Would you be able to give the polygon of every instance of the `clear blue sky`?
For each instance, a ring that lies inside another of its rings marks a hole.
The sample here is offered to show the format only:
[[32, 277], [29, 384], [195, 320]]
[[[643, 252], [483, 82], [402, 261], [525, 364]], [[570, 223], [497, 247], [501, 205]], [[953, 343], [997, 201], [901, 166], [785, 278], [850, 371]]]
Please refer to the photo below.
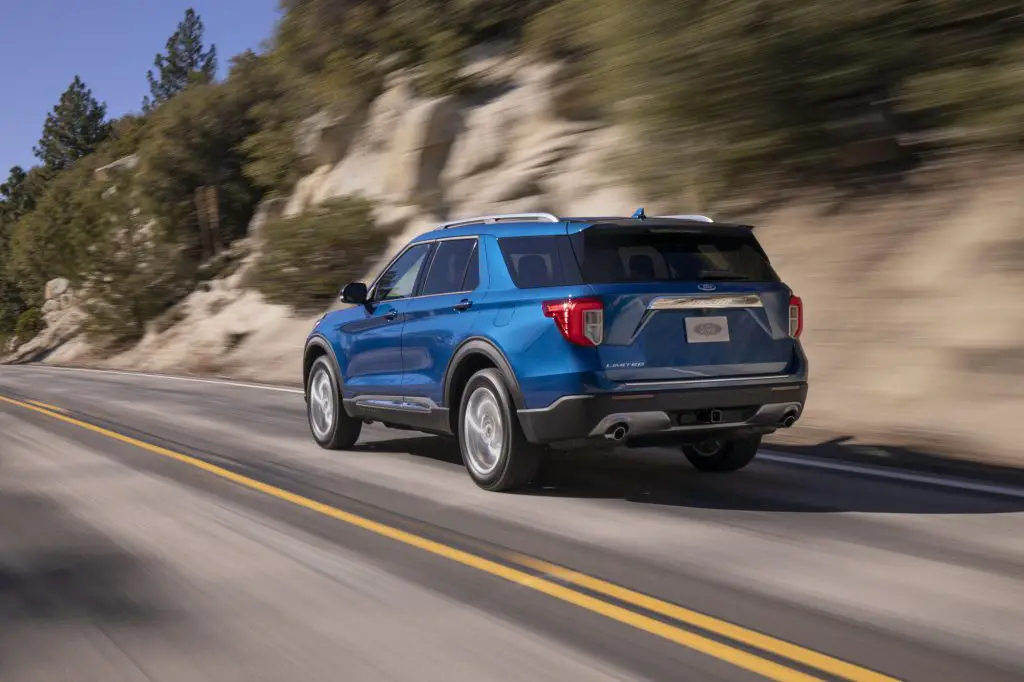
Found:
[[4, 94], [0, 101], [0, 182], [6, 179], [9, 167], [19, 164], [27, 169], [37, 162], [31, 150], [39, 139], [46, 116], [77, 73], [92, 90], [95, 97], [108, 105], [108, 116], [114, 117], [140, 109], [142, 99], [148, 92], [146, 73], [188, 7], [193, 7], [205, 24], [205, 41], [217, 45], [220, 76], [227, 70], [229, 58], [249, 48], [258, 50], [263, 41], [270, 37], [279, 15], [276, 0], [0, 0], [0, 64], [4, 64]]

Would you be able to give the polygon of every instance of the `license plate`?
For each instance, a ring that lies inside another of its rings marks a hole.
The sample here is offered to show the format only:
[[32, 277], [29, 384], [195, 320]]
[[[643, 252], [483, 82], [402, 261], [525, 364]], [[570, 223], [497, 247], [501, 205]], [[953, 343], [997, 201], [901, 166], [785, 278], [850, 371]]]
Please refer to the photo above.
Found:
[[730, 341], [727, 317], [722, 316], [716, 317], [693, 317], [685, 318], [685, 326], [687, 341], [691, 343], [726, 342]]

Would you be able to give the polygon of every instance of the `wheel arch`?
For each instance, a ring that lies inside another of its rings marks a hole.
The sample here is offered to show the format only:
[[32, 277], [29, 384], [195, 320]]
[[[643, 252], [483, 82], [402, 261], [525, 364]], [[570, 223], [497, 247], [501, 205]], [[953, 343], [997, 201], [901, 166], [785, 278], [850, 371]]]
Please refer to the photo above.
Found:
[[308, 386], [309, 376], [313, 363], [320, 357], [326, 356], [334, 369], [336, 381], [341, 394], [342, 378], [341, 368], [331, 344], [323, 336], [316, 334], [308, 338], [305, 345], [303, 355], [303, 394], [308, 400]]
[[520, 387], [511, 365], [501, 350], [490, 340], [480, 337], [473, 337], [463, 342], [454, 352], [444, 375], [443, 386], [444, 405], [448, 410], [453, 433], [457, 433], [457, 422], [462, 393], [467, 381], [475, 372], [488, 367], [496, 368], [501, 374], [514, 404], [515, 409], [524, 409], [524, 403]]

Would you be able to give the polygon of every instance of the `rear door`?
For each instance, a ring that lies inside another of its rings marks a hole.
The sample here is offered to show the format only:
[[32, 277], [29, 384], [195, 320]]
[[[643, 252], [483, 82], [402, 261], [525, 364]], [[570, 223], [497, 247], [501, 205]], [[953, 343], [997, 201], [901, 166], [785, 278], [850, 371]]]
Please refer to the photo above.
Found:
[[789, 335], [789, 291], [776, 274], [749, 228], [723, 226], [597, 224], [574, 233], [570, 239], [582, 276], [604, 303], [604, 342], [597, 348], [607, 377], [614, 381], [667, 381], [754, 377], [788, 373], [794, 360], [795, 341]]
[[425, 398], [437, 405], [443, 404], [443, 377], [454, 350], [471, 331], [481, 298], [479, 261], [477, 238], [472, 236], [438, 241], [418, 295], [409, 301], [402, 334], [403, 378], [403, 396], [407, 398]]

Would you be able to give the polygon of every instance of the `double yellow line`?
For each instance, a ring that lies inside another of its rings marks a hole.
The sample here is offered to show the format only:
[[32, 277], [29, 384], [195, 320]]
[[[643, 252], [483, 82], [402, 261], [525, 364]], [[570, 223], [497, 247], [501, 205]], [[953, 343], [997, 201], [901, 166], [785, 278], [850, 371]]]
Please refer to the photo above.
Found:
[[[237, 473], [197, 458], [139, 440], [70, 416], [61, 408], [36, 401], [25, 402], [0, 395], [0, 402], [27, 409], [207, 472], [223, 479], [415, 548], [422, 550], [547, 595], [778, 682], [822, 682], [821, 678], [735, 646], [683, 628], [679, 624], [690, 626], [802, 666], [855, 682], [897, 682], [894, 678], [707, 615], [684, 608], [600, 579], [524, 555], [509, 554], [503, 558], [515, 566], [505, 564], [351, 513]], [[594, 595], [600, 595], [673, 621], [667, 622]], [[569, 588], [567, 583], [587, 591]]]

